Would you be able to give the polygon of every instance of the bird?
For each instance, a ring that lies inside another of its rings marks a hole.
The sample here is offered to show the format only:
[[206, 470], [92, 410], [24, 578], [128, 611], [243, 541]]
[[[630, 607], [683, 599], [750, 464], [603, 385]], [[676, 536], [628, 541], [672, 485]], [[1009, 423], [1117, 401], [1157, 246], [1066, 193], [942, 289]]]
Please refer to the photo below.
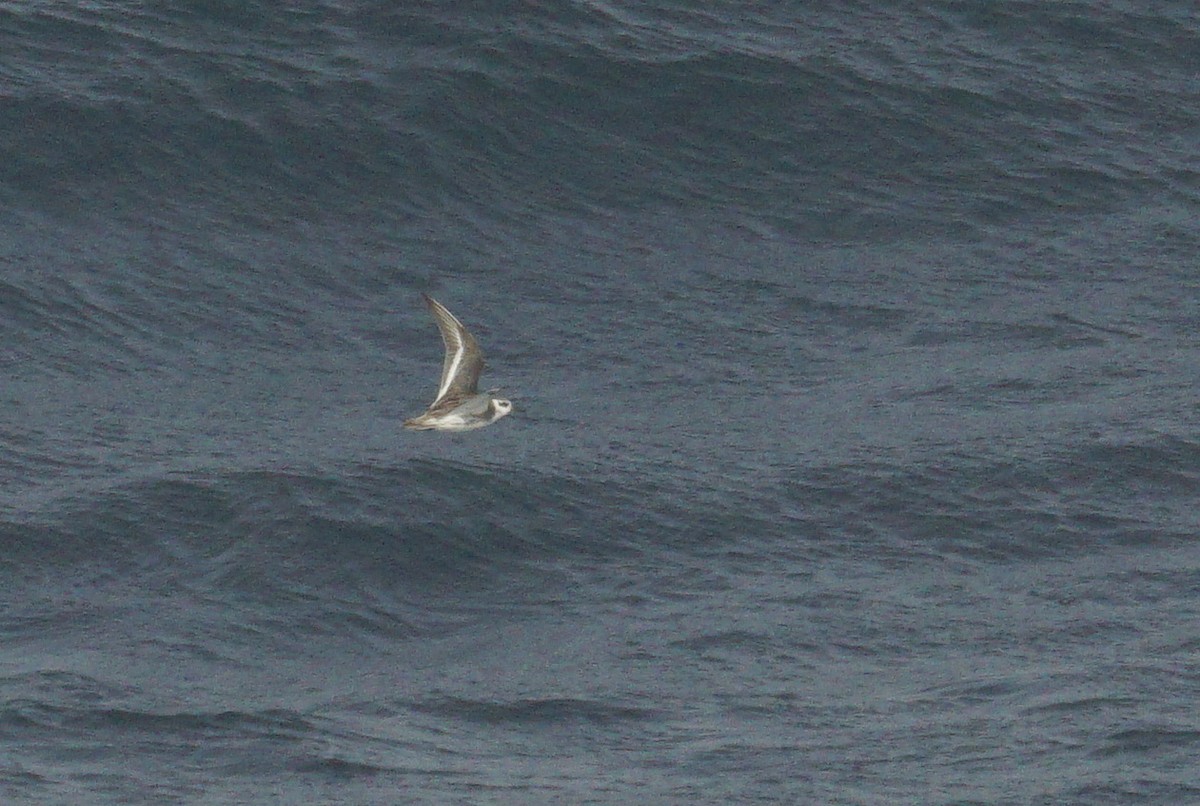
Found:
[[480, 428], [491, 424], [512, 412], [512, 401], [492, 396], [498, 389], [481, 394], [477, 390], [478, 380], [485, 365], [483, 355], [474, 337], [447, 308], [427, 294], [421, 294], [430, 310], [440, 331], [445, 347], [443, 368], [437, 396], [425, 412], [404, 422], [404, 427], [413, 430], [465, 431]]

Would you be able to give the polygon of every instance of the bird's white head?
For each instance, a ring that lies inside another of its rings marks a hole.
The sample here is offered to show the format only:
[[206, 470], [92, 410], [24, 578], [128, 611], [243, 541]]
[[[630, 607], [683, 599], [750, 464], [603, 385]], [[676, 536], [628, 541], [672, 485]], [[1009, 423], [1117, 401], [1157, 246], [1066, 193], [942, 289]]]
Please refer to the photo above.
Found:
[[495, 414], [495, 419], [499, 419], [504, 416], [508, 415], [512, 410], [512, 404], [509, 400], [500, 398], [494, 398], [493, 403]]

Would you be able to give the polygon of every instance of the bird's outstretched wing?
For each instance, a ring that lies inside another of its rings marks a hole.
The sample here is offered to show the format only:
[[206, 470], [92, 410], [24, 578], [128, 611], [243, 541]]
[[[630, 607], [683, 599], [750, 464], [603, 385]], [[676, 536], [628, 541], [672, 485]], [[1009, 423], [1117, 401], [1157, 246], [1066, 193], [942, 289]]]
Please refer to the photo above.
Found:
[[454, 315], [441, 304], [428, 295], [422, 294], [424, 299], [435, 319], [445, 344], [445, 354], [441, 379], [437, 396], [429, 409], [439, 408], [439, 404], [451, 399], [461, 400], [476, 394], [479, 377], [484, 367], [483, 354], [474, 338]]

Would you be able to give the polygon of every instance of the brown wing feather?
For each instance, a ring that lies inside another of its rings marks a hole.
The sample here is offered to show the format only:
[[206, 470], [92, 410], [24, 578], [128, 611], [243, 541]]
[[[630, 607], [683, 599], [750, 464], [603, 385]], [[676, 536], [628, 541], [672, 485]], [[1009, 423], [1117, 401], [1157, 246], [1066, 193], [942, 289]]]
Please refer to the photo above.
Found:
[[438, 326], [446, 349], [438, 396], [429, 409], [446, 409], [445, 404], [453, 399], [458, 402], [477, 393], [478, 380], [484, 367], [483, 354], [472, 334], [445, 307], [428, 295], [422, 294]]

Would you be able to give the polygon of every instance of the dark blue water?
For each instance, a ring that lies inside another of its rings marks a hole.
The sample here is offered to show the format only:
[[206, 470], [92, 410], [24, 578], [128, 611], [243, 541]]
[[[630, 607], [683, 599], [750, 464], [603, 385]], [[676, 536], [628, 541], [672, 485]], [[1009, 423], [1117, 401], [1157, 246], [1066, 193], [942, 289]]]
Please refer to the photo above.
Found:
[[[0, 798], [6, 803], [563, 803], [1112, 804], [1200, 802], [1200, 540], [1200, 16], [1191, 2], [604, 3], [66, 3], [0, 2]], [[473, 329], [490, 360], [483, 382], [515, 400], [514, 415], [470, 434], [408, 433], [400, 425], [433, 399], [442, 347], [419, 293], [434, 294]]]

